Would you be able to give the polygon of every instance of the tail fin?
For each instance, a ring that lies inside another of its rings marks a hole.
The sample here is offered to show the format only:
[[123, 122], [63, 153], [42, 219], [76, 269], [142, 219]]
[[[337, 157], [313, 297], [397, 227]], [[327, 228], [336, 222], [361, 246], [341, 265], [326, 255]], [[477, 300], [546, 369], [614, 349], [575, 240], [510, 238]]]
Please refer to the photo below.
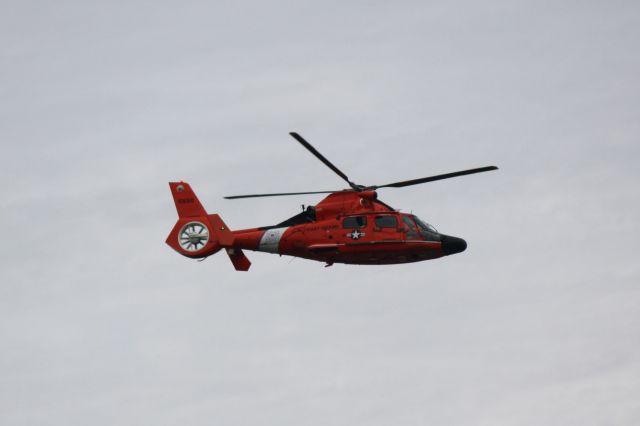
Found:
[[201, 217], [206, 216], [206, 212], [188, 183], [184, 182], [170, 182], [169, 184], [174, 200], [178, 215], [180, 218], [191, 217]]
[[207, 213], [188, 183], [184, 182], [169, 182], [179, 218], [166, 240], [167, 244], [179, 253], [189, 258], [203, 258], [214, 254], [225, 247], [236, 270], [248, 270], [251, 264], [240, 248], [234, 248], [234, 235], [222, 220], [219, 215]]

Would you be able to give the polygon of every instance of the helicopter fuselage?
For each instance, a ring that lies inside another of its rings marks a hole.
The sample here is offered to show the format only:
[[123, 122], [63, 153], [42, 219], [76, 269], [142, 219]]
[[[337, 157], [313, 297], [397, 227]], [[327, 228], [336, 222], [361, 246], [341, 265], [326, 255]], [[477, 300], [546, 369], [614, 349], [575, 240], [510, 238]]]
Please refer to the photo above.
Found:
[[[466, 250], [466, 243], [462, 239], [441, 234], [412, 214], [405, 214], [392, 209], [378, 200], [375, 192], [342, 191], [331, 194], [314, 207], [309, 207], [302, 213], [278, 225], [232, 231], [233, 243], [225, 247], [230, 255], [246, 250], [257, 251], [304, 258], [324, 262], [328, 265], [336, 263], [371, 265], [407, 263], [433, 259]], [[190, 257], [206, 257], [220, 250], [221, 246], [212, 238], [202, 249], [192, 253], [182, 253]]]

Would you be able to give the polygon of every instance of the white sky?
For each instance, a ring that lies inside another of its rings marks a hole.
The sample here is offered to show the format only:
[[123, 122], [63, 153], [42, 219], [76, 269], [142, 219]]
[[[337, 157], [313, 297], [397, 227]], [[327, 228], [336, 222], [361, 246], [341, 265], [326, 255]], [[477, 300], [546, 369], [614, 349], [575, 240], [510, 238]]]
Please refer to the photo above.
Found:
[[[640, 6], [636, 1], [342, 2], [140, 2], [3, 2], [0, 19], [0, 173], [4, 195], [0, 205], [0, 424], [5, 425], [535, 425], [638, 425], [640, 421], [640, 268], [638, 260], [640, 159]], [[250, 273], [237, 273], [223, 254], [198, 263], [176, 255], [163, 241], [177, 218], [166, 182], [183, 178], [191, 183], [208, 211], [219, 213], [232, 228], [274, 224], [298, 212], [301, 204], [315, 204], [321, 197], [227, 201], [221, 196], [239, 193], [339, 189], [343, 182], [286, 134], [296, 129], [359, 184], [377, 184], [494, 164], [500, 171], [408, 188], [380, 190], [383, 201], [419, 215], [445, 233], [466, 238], [470, 247], [462, 254], [418, 264], [381, 267], [335, 266], [259, 253], [247, 253], [253, 264]]]

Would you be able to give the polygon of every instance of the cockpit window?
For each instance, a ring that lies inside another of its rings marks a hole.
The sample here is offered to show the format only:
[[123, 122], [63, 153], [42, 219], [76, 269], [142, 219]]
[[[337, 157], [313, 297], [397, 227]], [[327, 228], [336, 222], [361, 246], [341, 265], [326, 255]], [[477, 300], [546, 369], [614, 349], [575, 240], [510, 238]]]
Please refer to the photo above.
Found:
[[375, 219], [375, 226], [378, 228], [397, 228], [398, 224], [396, 216], [389, 215], [385, 215], [383, 216], [376, 216]]
[[346, 217], [343, 221], [343, 228], [362, 228], [366, 227], [367, 221], [367, 220], [366, 216], [352, 216], [350, 217]]
[[419, 232], [424, 239], [428, 241], [440, 241], [440, 236], [435, 228], [431, 225], [421, 220], [417, 217], [414, 218], [419, 228]]
[[435, 233], [439, 232], [433, 226], [423, 221], [417, 217], [415, 217], [415, 220], [418, 225], [421, 229], [430, 232]]

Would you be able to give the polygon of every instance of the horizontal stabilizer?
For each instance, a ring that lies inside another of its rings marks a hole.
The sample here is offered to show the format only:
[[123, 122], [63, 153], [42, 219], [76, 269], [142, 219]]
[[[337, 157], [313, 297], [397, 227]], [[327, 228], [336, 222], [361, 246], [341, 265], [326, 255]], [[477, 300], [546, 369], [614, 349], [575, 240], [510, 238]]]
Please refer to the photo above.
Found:
[[227, 248], [226, 250], [232, 263], [234, 267], [237, 271], [248, 271], [251, 265], [251, 263], [245, 255], [241, 249], [233, 248]]

